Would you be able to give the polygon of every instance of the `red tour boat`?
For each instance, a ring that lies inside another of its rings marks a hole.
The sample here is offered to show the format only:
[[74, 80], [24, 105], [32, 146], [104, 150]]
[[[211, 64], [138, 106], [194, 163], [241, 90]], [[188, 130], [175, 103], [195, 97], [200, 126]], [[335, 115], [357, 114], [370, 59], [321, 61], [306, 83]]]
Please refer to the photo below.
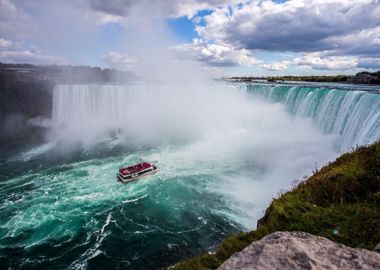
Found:
[[141, 162], [141, 163], [131, 166], [125, 167], [120, 169], [118, 174], [117, 175], [118, 180], [124, 183], [126, 183], [134, 181], [143, 177], [155, 174], [158, 170], [157, 166], [154, 165], [147, 162]]

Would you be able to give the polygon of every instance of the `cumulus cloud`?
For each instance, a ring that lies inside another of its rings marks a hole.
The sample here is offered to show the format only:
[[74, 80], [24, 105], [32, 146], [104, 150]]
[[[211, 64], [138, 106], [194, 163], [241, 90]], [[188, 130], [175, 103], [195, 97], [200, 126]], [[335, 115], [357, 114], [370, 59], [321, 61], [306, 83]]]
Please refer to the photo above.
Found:
[[192, 43], [184, 44], [175, 47], [174, 49], [177, 54], [185, 57], [189, 56], [212, 66], [249, 66], [260, 63], [248, 50], [242, 49], [237, 49], [225, 45], [209, 44], [205, 40], [199, 39], [194, 39]]
[[27, 63], [40, 65], [53, 64], [65, 64], [66, 62], [64, 59], [58, 56], [53, 55], [44, 53], [44, 52], [37, 50], [0, 50], [0, 62], [15, 63]]
[[[274, 71], [284, 70], [292, 65], [327, 70], [345, 70], [355, 68], [377, 68], [380, 57], [380, 0], [291, 0], [285, 1], [263, 0], [169, 0], [165, 1], [155, 0], [86, 0], [82, 1], [36, 0], [32, 1], [16, 0], [0, 0], [0, 49], [2, 53], [2, 59], [24, 60], [31, 59], [37, 62], [55, 62], [63, 60], [53, 56], [62, 52], [66, 55], [74, 55], [72, 61], [88, 53], [88, 48], [103, 41], [104, 25], [117, 23], [120, 27], [120, 36], [134, 36], [134, 25], [144, 28], [148, 20], [163, 23], [165, 18], [186, 16], [192, 20], [196, 27], [199, 37], [191, 43], [176, 46], [174, 51], [182, 57], [190, 56], [213, 67], [249, 66], [256, 65], [263, 69]], [[103, 62], [112, 67], [130, 69], [133, 63], [129, 56], [112, 50], [123, 50], [109, 46], [101, 52]], [[254, 56], [261, 52], [295, 52], [297, 57], [293, 60], [277, 62], [273, 57], [273, 62], [265, 63]], [[28, 49], [31, 47], [20, 48], [22, 44], [37, 44], [47, 52]], [[124, 48], [129, 51], [134, 42], [129, 42]], [[209, 10], [205, 15], [200, 10]]]
[[0, 49], [2, 48], [11, 47], [13, 44], [14, 43], [10, 40], [8, 40], [1, 38], [0, 39]]
[[154, 14], [164, 16], [168, 16], [177, 17], [186, 16], [190, 18], [197, 14], [198, 11], [208, 9], [213, 10], [213, 9], [231, 4], [235, 4], [245, 2], [241, 0], [169, 0], [164, 1], [158, 0], [110, 0], [106, 1], [100, 0], [89, 0], [91, 6], [94, 10], [109, 14], [120, 16], [125, 16], [132, 10], [135, 8], [143, 8], [146, 13], [150, 15]]
[[[327, 40], [332, 44], [334, 44], [334, 48], [330, 50], [329, 54], [340, 55], [338, 54], [355, 55], [362, 55], [366, 56], [371, 55], [376, 56], [374, 55], [380, 56], [380, 26], [368, 29], [364, 29], [357, 31], [353, 31], [352, 33], [342, 36], [332, 37]], [[379, 22], [380, 25], [380, 19]]]
[[304, 67], [308, 67], [319, 70], [347, 70], [354, 69], [358, 66], [358, 61], [356, 57], [340, 56], [324, 56], [319, 53], [309, 53], [299, 57], [295, 58], [292, 62], [293, 65], [303, 66]]
[[[120, 22], [121, 18], [128, 15], [135, 8], [139, 8], [145, 11], [148, 16], [178, 17], [185, 16], [192, 18], [200, 38], [196, 39], [191, 43], [176, 46], [174, 50], [182, 56], [190, 55], [194, 58], [211, 66], [245, 66], [258, 65], [265, 70], [276, 71], [286, 70], [290, 65], [306, 67], [321, 70], [348, 70], [360, 67], [376, 68], [376, 61], [380, 56], [380, 4], [378, 0], [292, 0], [280, 2], [270, 0], [254, 1], [194, 0], [171, 0], [165, 1], [149, 0], [111, 0], [106, 2], [99, 0], [89, 0], [91, 8], [107, 17], [104, 22], [112, 21]], [[269, 63], [264, 63], [253, 56], [256, 51], [276, 51], [285, 52], [290, 51], [303, 54], [293, 60]], [[209, 9], [211, 14], [204, 16], [195, 16], [201, 10]], [[121, 57], [107, 57], [114, 59], [113, 63], [125, 61]], [[131, 64], [125, 60], [127, 66]]]
[[62, 58], [55, 55], [49, 54], [40, 50], [37, 46], [30, 46], [30, 48], [24, 48], [21, 42], [18, 42], [1, 38], [0, 39], [0, 62], [17, 63], [43, 64], [41, 65], [49, 64], [66, 64], [66, 61]]
[[20, 39], [25, 38], [29, 33], [33, 31], [30, 16], [29, 16], [18, 8], [13, 1], [7, 0], [0, 0], [0, 36], [4, 37], [8, 37]]
[[365, 58], [360, 58], [358, 61], [358, 68], [369, 69], [380, 69], [380, 57], [376, 57], [372, 58], [368, 57], [363, 57]]
[[[197, 27], [198, 33], [203, 37], [219, 43], [227, 43], [236, 47], [254, 50], [281, 51], [306, 52], [324, 51], [326, 50], [339, 51], [341, 47], [348, 52], [357, 44], [363, 47], [368, 45], [367, 40], [379, 36], [380, 14], [380, 3], [376, 0], [290, 0], [283, 3], [274, 2], [270, 0], [262, 1], [253, 1], [245, 5], [238, 5], [231, 7], [223, 7], [203, 18], [204, 24]], [[378, 43], [369, 42], [374, 46], [372, 50], [380, 48]], [[356, 37], [354, 41], [350, 40], [349, 36]]]
[[[99, 24], [105, 23], [106, 20], [112, 20], [104, 14], [100, 14], [91, 9], [89, 5], [86, 1], [67, 0], [68, 1], [50, 0], [35, 0], [31, 1], [17, 0], [0, 0], [0, 38], [13, 41], [13, 45], [1, 53], [1, 60], [12, 62], [26, 62], [36, 64], [63, 63], [88, 64], [79, 62], [81, 58], [94, 48], [98, 37], [97, 34], [100, 28]], [[34, 43], [44, 50], [32, 49]], [[68, 55], [72, 59], [67, 59]], [[62, 55], [60, 58], [56, 55]]]
[[109, 67], [118, 69], [127, 70], [131, 70], [134, 65], [135, 63], [136, 65], [136, 60], [130, 57], [129, 55], [118, 52], [111, 51], [103, 55], [102, 59]]
[[283, 61], [279, 62], [269, 63], [264, 63], [260, 65], [260, 67], [270, 71], [280, 71], [284, 70], [288, 68], [289, 61]]

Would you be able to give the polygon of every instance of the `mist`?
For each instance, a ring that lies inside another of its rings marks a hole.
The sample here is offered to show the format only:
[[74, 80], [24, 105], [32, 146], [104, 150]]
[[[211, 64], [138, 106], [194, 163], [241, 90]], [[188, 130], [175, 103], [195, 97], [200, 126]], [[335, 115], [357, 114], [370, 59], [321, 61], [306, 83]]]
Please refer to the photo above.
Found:
[[230, 113], [235, 114], [233, 106], [240, 106], [229, 104], [237, 101], [229, 100], [231, 94], [224, 85], [217, 85], [212, 79], [212, 74], [200, 63], [191, 59], [179, 60], [172, 49], [172, 45], [176, 43], [176, 39], [168, 27], [165, 17], [168, 11], [158, 2], [141, 1], [130, 5], [126, 15], [124, 42], [124, 49], [131, 61], [128, 67], [137, 77], [138, 81], [123, 85], [112, 83], [102, 86], [96, 85], [58, 85], [54, 91], [52, 117], [55, 123], [55, 128], [49, 136], [50, 140], [58, 139], [62, 144], [79, 142], [81, 145], [90, 146], [109, 137], [120, 139], [123, 143], [144, 144], [161, 143], [167, 140], [182, 140], [187, 137], [200, 136], [203, 130], [218, 126], [229, 124], [224, 122], [234, 121]]
[[[199, 174], [212, 168], [219, 172], [216, 182], [208, 183], [210, 189], [217, 192], [238, 209], [240, 222], [248, 228], [253, 227], [266, 205], [280, 190], [289, 188], [292, 182], [300, 179], [336, 156], [334, 149], [334, 137], [325, 135], [308, 120], [290, 116], [283, 105], [266, 103], [255, 99], [250, 95], [227, 83], [212, 81], [212, 76], [200, 63], [190, 60], [178, 60], [170, 48], [175, 41], [159, 11], [151, 12], [154, 8], [146, 9], [143, 3], [128, 11], [126, 51], [133, 61], [132, 69], [139, 79], [137, 83], [121, 84], [56, 85], [53, 97], [53, 130], [49, 135], [49, 141], [58, 142], [59, 148], [65, 149], [91, 148], [105, 142], [112, 146], [125, 147], [129, 149], [153, 149], [153, 154], [142, 156], [158, 161], [163, 170], [173, 165], [181, 172], [196, 169]], [[228, 171], [236, 171], [232, 175]]]
[[[2, 213], [0, 236], [1, 264], [9, 268], [39, 269], [44, 268], [90, 269], [97, 268], [124, 269], [158, 269], [170, 267], [182, 260], [215, 250], [224, 237], [254, 229], [268, 206], [273, 200], [299, 183], [354, 145], [364, 145], [379, 139], [380, 96], [353, 85], [347, 88], [339, 84], [319, 83], [255, 81], [247, 77], [222, 80], [223, 71], [266, 73], [264, 69], [276, 70], [273, 74], [302, 69], [302, 59], [329, 62], [329, 55], [314, 53], [311, 58], [306, 54], [271, 53], [264, 48], [252, 49], [246, 41], [268, 33], [255, 31], [247, 12], [256, 12], [258, 26], [267, 24], [268, 8], [277, 7], [275, 2], [268, 1], [266, 9], [248, 2], [217, 0], [140, 0], [86, 0], [82, 1], [36, 0], [0, 0], [0, 8], [5, 16], [5, 30], [0, 38], [0, 54], [15, 60], [10, 64], [0, 64], [0, 78], [3, 82], [0, 100], [0, 206]], [[154, 170], [135, 171], [126, 181], [119, 181], [124, 168], [143, 162], [149, 162]], [[340, 228], [325, 227], [334, 233]], [[25, 59], [34, 65], [20, 63]], [[348, 61], [332, 58], [337, 63]]]

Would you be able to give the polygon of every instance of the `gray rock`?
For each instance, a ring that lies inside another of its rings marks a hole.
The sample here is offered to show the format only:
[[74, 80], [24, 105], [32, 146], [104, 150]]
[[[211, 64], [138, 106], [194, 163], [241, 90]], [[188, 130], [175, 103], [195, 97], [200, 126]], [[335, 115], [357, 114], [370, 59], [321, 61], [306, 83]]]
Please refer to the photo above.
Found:
[[379, 253], [380, 253], [380, 243], [379, 243], [375, 246], [374, 251], [375, 251]]
[[266, 220], [266, 216], [265, 216], [261, 218], [257, 221], [257, 224], [256, 229], [258, 229], [264, 225]]
[[290, 269], [345, 269], [380, 269], [380, 254], [362, 249], [354, 249], [321, 237], [302, 232], [275, 232], [258, 241], [252, 243], [242, 251], [233, 255], [217, 269], [222, 270], [248, 270], [279, 269], [283, 270]]

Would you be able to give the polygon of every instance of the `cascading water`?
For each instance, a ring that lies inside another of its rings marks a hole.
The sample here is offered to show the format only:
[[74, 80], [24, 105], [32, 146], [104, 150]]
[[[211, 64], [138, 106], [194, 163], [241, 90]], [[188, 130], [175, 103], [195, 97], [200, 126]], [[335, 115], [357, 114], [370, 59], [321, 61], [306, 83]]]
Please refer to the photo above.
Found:
[[340, 136], [337, 142], [338, 149], [343, 152], [351, 150], [354, 147], [367, 144], [372, 143], [380, 139], [380, 95], [366, 91], [336, 89], [332, 89], [320, 87], [290, 86], [280, 86], [264, 85], [247, 84], [239, 86], [242, 89], [271, 102], [275, 102], [285, 104], [288, 111], [297, 116], [312, 118], [325, 133], [330, 134], [337, 134]]
[[[54, 91], [52, 129], [49, 144], [36, 147], [22, 154], [1, 161], [0, 204], [0, 266], [18, 269], [102, 269], [106, 268], [157, 269], [214, 248], [225, 236], [243, 229], [252, 229], [271, 198], [280, 190], [288, 188], [293, 180], [299, 179], [338, 155], [334, 145], [335, 136], [327, 134], [341, 134], [341, 149], [347, 149], [358, 143], [368, 143], [379, 138], [378, 96], [363, 92], [292, 87], [248, 86], [229, 87], [223, 84], [209, 85], [137, 85], [57, 85]], [[116, 182], [115, 174], [122, 165], [137, 163], [140, 157], [159, 165], [160, 172], [155, 176], [127, 185]]]

